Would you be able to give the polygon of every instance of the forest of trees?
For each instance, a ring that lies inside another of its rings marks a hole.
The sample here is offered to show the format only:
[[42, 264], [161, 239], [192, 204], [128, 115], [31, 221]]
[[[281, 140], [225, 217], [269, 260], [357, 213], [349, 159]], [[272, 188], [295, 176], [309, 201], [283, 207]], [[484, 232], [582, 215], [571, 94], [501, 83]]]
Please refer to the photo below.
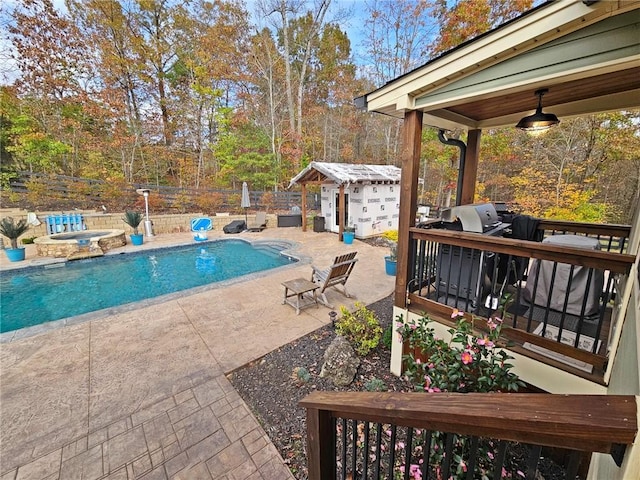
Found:
[[[401, 121], [356, 110], [353, 99], [532, 7], [534, 0], [365, 0], [354, 4], [362, 25], [356, 46], [343, 26], [356, 15], [338, 0], [66, 0], [64, 7], [49, 0], [20, 0], [0, 6], [2, 82], [0, 89], [0, 184], [5, 194], [11, 177], [21, 170], [106, 180], [114, 184], [134, 182], [203, 189], [235, 189], [246, 180], [253, 190], [277, 191], [286, 188], [291, 177], [311, 161], [397, 164]], [[517, 203], [523, 211], [533, 215], [583, 221], [629, 223], [630, 207], [640, 193], [640, 112], [632, 111], [568, 119], [544, 136], [531, 137], [513, 128], [483, 132], [477, 200], [497, 200]], [[458, 150], [440, 143], [434, 130], [424, 130], [421, 203], [444, 206], [455, 194]], [[450, 133], [464, 140], [464, 132]]]

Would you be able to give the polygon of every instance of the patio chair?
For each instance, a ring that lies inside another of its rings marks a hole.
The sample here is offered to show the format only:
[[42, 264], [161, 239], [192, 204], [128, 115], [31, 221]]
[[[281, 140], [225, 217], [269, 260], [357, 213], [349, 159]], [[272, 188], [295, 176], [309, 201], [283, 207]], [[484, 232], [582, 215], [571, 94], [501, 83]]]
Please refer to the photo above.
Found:
[[357, 252], [353, 252], [342, 255], [336, 257], [332, 266], [322, 270], [312, 265], [312, 274], [311, 281], [321, 285], [318, 296], [319, 301], [329, 308], [334, 308], [328, 301], [325, 295], [325, 290], [331, 287], [336, 287], [342, 284], [342, 293], [348, 298], [352, 298], [346, 289], [346, 283], [351, 273], [357, 259], [355, 259]]
[[266, 228], [267, 224], [266, 212], [257, 212], [255, 218], [253, 222], [248, 225], [248, 230], [253, 232], [260, 231], [264, 230]]

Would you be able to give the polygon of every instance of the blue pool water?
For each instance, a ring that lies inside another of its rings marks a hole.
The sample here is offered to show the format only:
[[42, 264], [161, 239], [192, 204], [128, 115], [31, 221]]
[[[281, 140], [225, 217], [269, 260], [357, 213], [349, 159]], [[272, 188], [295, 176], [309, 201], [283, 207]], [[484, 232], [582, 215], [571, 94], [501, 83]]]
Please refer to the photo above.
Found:
[[255, 246], [240, 240], [224, 240], [185, 246], [120, 255], [112, 255], [89, 260], [67, 262], [46, 267], [30, 268], [12, 272], [2, 272], [0, 279], [0, 332], [6, 332], [155, 297], [285, 265], [295, 260], [280, 253], [283, 247], [262, 245]]

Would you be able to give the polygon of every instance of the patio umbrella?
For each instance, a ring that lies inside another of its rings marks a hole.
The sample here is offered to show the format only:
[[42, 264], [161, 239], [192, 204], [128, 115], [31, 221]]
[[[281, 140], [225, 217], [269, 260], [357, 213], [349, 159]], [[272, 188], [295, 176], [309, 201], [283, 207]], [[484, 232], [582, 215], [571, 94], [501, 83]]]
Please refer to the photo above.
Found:
[[245, 209], [245, 223], [247, 223], [247, 209], [251, 206], [250, 204], [250, 200], [248, 187], [246, 182], [243, 182], [242, 188], [241, 207]]

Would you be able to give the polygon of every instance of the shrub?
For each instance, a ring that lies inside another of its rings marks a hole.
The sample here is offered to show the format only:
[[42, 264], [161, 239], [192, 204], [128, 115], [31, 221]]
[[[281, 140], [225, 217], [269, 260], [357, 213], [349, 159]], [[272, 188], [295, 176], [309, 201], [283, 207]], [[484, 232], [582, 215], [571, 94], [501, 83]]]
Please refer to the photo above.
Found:
[[457, 318], [456, 327], [448, 330], [452, 338], [448, 341], [437, 337], [433, 328], [428, 325], [432, 321], [427, 317], [405, 323], [399, 316], [400, 325], [398, 330], [403, 340], [408, 342], [411, 350], [418, 352], [403, 356], [406, 368], [405, 373], [417, 390], [431, 392], [478, 392], [517, 391], [519, 387], [524, 385], [511, 370], [512, 366], [508, 361], [513, 358], [505, 351], [496, 346], [500, 334], [502, 321], [498, 317], [487, 320], [488, 333], [477, 337], [473, 333], [473, 323], [463, 317], [463, 313], [455, 310], [451, 318]]
[[355, 303], [356, 310], [352, 313], [344, 306], [340, 306], [341, 318], [336, 323], [336, 332], [346, 338], [354, 348], [357, 353], [362, 356], [366, 356], [370, 351], [378, 346], [382, 335], [382, 328], [374, 312], [368, 309], [360, 302]]
[[393, 325], [389, 325], [383, 332], [382, 343], [386, 348], [391, 349], [392, 345], [393, 331]]
[[311, 378], [310, 372], [304, 367], [295, 367], [292, 372], [291, 377], [298, 385], [303, 384], [309, 382]]
[[[452, 318], [457, 319], [456, 327], [447, 330], [451, 337], [449, 341], [437, 337], [428, 317], [404, 323], [399, 315], [398, 333], [414, 352], [404, 356], [407, 377], [411, 380], [417, 390], [425, 392], [476, 392], [517, 391], [523, 384], [514, 373], [510, 372], [512, 365], [507, 361], [512, 358], [503, 350], [497, 347], [502, 321], [498, 318], [490, 318], [487, 322], [488, 333], [484, 333], [479, 336], [474, 335], [473, 323], [476, 319], [465, 319], [462, 312], [454, 310]], [[489, 478], [494, 467], [493, 460], [498, 453], [498, 445], [491, 440], [483, 438], [473, 447], [471, 439], [453, 434], [449, 441], [443, 432], [433, 432], [431, 441], [434, 446], [426, 459], [421, 446], [417, 444], [414, 459], [415, 463], [428, 462], [438, 474], [439, 466], [444, 462], [445, 442], [450, 441], [452, 464], [450, 478], [455, 480], [469, 478]], [[470, 463], [469, 452], [474, 448], [477, 454], [475, 462]], [[468, 473], [467, 468], [475, 463], [474, 470]]]
[[197, 206], [206, 214], [212, 214], [219, 211], [223, 203], [223, 195], [219, 192], [207, 192], [198, 195], [195, 199]]
[[365, 389], [370, 392], [382, 392], [387, 391], [387, 387], [383, 380], [382, 380], [375, 377], [367, 381], [364, 385]]

